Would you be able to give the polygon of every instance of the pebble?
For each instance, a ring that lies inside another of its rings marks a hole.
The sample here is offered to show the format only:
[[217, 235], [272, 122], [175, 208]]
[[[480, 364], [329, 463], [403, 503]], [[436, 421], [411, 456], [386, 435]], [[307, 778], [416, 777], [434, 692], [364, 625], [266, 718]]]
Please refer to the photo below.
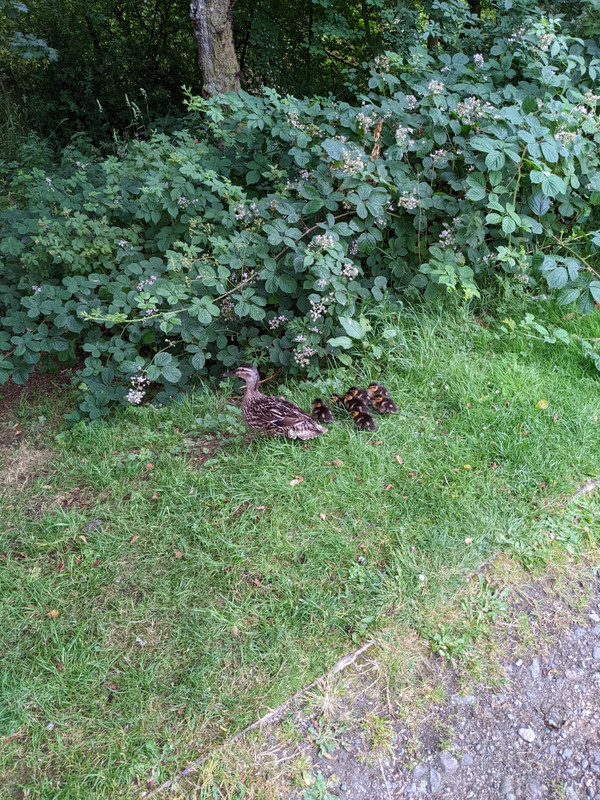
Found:
[[500, 794], [506, 795], [512, 792], [513, 785], [512, 780], [509, 775], [504, 775], [501, 780], [500, 787]]
[[589, 617], [590, 622], [596, 623], [600, 623], [600, 617], [597, 613], [593, 612], [590, 612]]
[[476, 700], [475, 695], [468, 695], [462, 696], [456, 695], [452, 695], [451, 698], [452, 703], [459, 706], [466, 705], [470, 705], [475, 704]]
[[458, 770], [459, 766], [457, 759], [449, 752], [442, 752], [439, 756], [439, 760], [443, 770], [446, 774], [451, 775], [455, 773]]
[[597, 660], [600, 659], [600, 643], [598, 643], [594, 646], [593, 651], [593, 658]]
[[419, 780], [425, 777], [428, 771], [427, 767], [423, 765], [418, 765], [420, 766], [415, 767], [412, 774], [415, 780]]
[[474, 762], [473, 757], [468, 754], [464, 754], [461, 760], [461, 764], [464, 766], [471, 766]]
[[440, 773], [432, 767], [430, 770], [430, 780], [431, 792], [435, 794], [439, 789], [442, 781], [442, 777]]
[[506, 795], [506, 800], [516, 800], [516, 795], [512, 792]]
[[536, 737], [534, 731], [529, 728], [521, 728], [518, 732], [520, 737], [525, 741], [530, 743], [534, 741]]
[[586, 635], [587, 633], [586, 629], [582, 628], [578, 626], [573, 631], [575, 638], [579, 639]]
[[95, 519], [87, 523], [84, 527], [86, 532], [93, 532], [99, 530], [104, 524], [103, 520], [99, 519]]
[[536, 680], [540, 678], [541, 674], [541, 669], [539, 659], [535, 658], [532, 662], [530, 669], [531, 674], [533, 679]]

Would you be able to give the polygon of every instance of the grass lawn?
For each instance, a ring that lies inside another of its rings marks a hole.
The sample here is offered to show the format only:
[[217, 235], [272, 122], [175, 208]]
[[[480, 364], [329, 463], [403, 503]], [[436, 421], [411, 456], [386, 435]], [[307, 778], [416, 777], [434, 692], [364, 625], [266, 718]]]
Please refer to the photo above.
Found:
[[[306, 408], [314, 396], [375, 379], [385, 382], [400, 407], [399, 415], [380, 418], [377, 432], [358, 432], [341, 412], [325, 435], [305, 445], [287, 440], [252, 438], [241, 431], [237, 410], [228, 406], [225, 394], [200, 393], [166, 409], [126, 409], [102, 427], [53, 428], [47, 421], [53, 414], [52, 402], [18, 406], [13, 415], [27, 441], [3, 451], [7, 459], [1, 488], [0, 580], [0, 762], [4, 797], [66, 800], [138, 797], [151, 779], [158, 782], [286, 698], [385, 624], [408, 623], [427, 637], [432, 607], [498, 550], [510, 551], [529, 565], [543, 560], [553, 539], [577, 547], [577, 531], [556, 529], [554, 501], [587, 477], [600, 475], [600, 395], [596, 369], [565, 346], [545, 347], [519, 333], [509, 340], [496, 337], [497, 325], [460, 314], [439, 316], [389, 312], [372, 336], [385, 349], [380, 361], [355, 359], [356, 367], [331, 370], [315, 383], [265, 384]], [[600, 337], [598, 313], [562, 323], [585, 337]]]

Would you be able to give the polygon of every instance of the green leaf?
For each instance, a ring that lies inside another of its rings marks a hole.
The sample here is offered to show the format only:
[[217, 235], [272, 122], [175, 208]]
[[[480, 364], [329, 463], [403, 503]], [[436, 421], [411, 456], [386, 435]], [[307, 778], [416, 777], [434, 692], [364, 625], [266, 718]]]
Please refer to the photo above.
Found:
[[502, 220], [502, 229], [506, 235], [511, 234], [516, 230], [516, 224], [514, 220], [509, 216], [505, 216]]
[[285, 273], [277, 276], [277, 281], [280, 289], [285, 292], [289, 294], [293, 294], [297, 290], [298, 286], [297, 281], [290, 275]]
[[545, 275], [549, 288], [556, 289], [560, 289], [564, 287], [568, 280], [568, 274], [566, 268], [562, 267], [558, 267], [549, 271]]
[[162, 352], [155, 355], [153, 362], [157, 366], [161, 368], [169, 364], [173, 361], [173, 357], [170, 353]]
[[182, 374], [179, 368], [172, 366], [166, 366], [161, 369], [161, 373], [164, 379], [170, 383], [177, 384], [181, 378]]
[[554, 163], [558, 161], [558, 150], [554, 142], [546, 140], [541, 142], [540, 147], [546, 161], [550, 163]]
[[535, 97], [531, 95], [528, 95], [523, 98], [522, 104], [522, 108], [525, 113], [528, 114], [536, 110], [537, 110], [537, 101]]
[[340, 141], [332, 139], [327, 139], [323, 141], [322, 146], [329, 156], [335, 161], [339, 161], [343, 160], [346, 150], [345, 145]]
[[537, 216], [542, 216], [547, 213], [550, 207], [550, 201], [543, 193], [537, 192], [529, 198], [528, 203], [533, 213]]
[[365, 331], [361, 324], [357, 321], [351, 318], [347, 317], [340, 317], [339, 320], [340, 323], [345, 330], [348, 335], [354, 338], [360, 339], [364, 337]]
[[340, 337], [329, 339], [328, 343], [331, 347], [336, 348], [340, 347], [346, 349], [352, 348], [352, 342], [350, 338], [345, 336], [340, 336]]
[[566, 185], [563, 179], [553, 173], [544, 176], [541, 183], [541, 187], [542, 191], [546, 197], [555, 197], [559, 194], [565, 194], [567, 190]]
[[600, 281], [592, 281], [589, 285], [589, 289], [591, 294], [593, 298], [596, 302], [600, 303]]
[[494, 150], [488, 153], [485, 160], [486, 165], [489, 170], [500, 170], [504, 167], [506, 160], [504, 153], [499, 151]]

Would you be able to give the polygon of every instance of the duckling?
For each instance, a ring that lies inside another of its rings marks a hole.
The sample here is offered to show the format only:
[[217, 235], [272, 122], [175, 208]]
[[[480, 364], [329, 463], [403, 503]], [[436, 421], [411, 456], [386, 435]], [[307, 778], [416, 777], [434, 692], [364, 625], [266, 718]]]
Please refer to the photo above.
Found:
[[392, 399], [388, 396], [383, 396], [378, 394], [373, 397], [372, 403], [374, 408], [378, 413], [383, 414], [389, 413], [394, 414], [398, 413], [398, 408]]
[[369, 413], [356, 410], [351, 412], [356, 426], [360, 430], [367, 430], [375, 431], [377, 428], [375, 421]]
[[368, 405], [364, 400], [357, 396], [353, 396], [348, 393], [344, 395], [343, 400], [344, 408], [352, 413], [354, 411], [358, 411], [362, 413], [368, 413]]
[[312, 417], [318, 422], [323, 423], [332, 422], [334, 418], [330, 409], [323, 402], [321, 398], [315, 398], [313, 404]]
[[354, 397], [359, 397], [364, 402], [368, 404], [369, 400], [368, 392], [366, 389], [362, 389], [356, 386], [352, 386], [347, 389], [346, 394], [350, 394]]
[[376, 382], [373, 382], [368, 385], [367, 392], [369, 400], [372, 400], [374, 396], [390, 397], [388, 389], [384, 386]]
[[333, 394], [332, 394], [330, 399], [332, 403], [336, 405], [340, 408], [345, 408], [344, 401], [344, 399], [342, 395], [335, 393]]
[[276, 435], [282, 435], [292, 439], [308, 440], [326, 432], [327, 428], [317, 423], [309, 414], [283, 398], [264, 395], [257, 389], [260, 377], [259, 373], [255, 366], [250, 364], [244, 364], [232, 371], [224, 373], [223, 377], [237, 376], [246, 382], [246, 391], [242, 400], [241, 409], [242, 418], [247, 425], [253, 429]]

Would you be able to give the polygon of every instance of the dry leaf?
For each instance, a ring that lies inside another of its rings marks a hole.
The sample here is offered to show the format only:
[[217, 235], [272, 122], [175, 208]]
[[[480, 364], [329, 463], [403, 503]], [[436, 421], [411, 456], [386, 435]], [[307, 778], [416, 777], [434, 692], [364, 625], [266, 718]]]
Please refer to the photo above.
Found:
[[541, 399], [536, 403], [536, 407], [539, 409], [544, 410], [548, 408], [548, 401], [545, 399]]
[[325, 465], [332, 466], [343, 466], [343, 463], [345, 463], [341, 460], [336, 458], [335, 460], [331, 462], [327, 462], [327, 464]]
[[129, 544], [134, 543], [140, 538], [139, 535], [134, 535], [130, 540]]
[[465, 464], [463, 468], [466, 470], [471, 470], [472, 468], [473, 467], [469, 464]]
[[56, 570], [59, 575], [62, 570], [63, 570], [65, 565], [63, 561], [57, 563]]
[[93, 563], [93, 565], [92, 565], [94, 568], [99, 566], [100, 564], [100, 559], [96, 559]]
[[409, 470], [408, 474], [410, 478], [414, 478], [416, 474], [415, 471], [411, 470]]
[[256, 510], [261, 511], [266, 509], [266, 506], [264, 505], [260, 505], [255, 507]]
[[151, 497], [152, 500], [159, 499], [160, 495], [160, 492], [156, 491], [156, 493], [155, 491]]
[[395, 457], [397, 462], [401, 465], [403, 464], [403, 460], [401, 456], [397, 455]]
[[148, 471], [154, 469], [154, 464], [149, 462], [145, 464], [145, 469]]
[[87, 544], [88, 543], [86, 538], [85, 536], [81, 534], [78, 538], [82, 541]]
[[394, 488], [394, 485], [390, 483], [385, 486], [385, 491], [388, 491]]
[[470, 545], [472, 543], [473, 539], [470, 537], [466, 537], [464, 541], [465, 541], [465, 544]]
[[[556, 422], [558, 421], [559, 417], [558, 413], [554, 413], [553, 416], [553, 421]], [[594, 421], [596, 421], [595, 419]]]
[[289, 483], [290, 486], [295, 486], [303, 482], [304, 478], [303, 477], [298, 475], [299, 476], [294, 476], [292, 480]]
[[174, 553], [175, 557], [179, 559], [183, 557], [183, 552], [179, 550], [175, 550]]
[[53, 609], [46, 613], [47, 617], [54, 620], [58, 618], [59, 616], [59, 611], [55, 609]]
[[324, 513], [320, 513], [319, 516], [322, 520], [326, 520], [326, 515]]

